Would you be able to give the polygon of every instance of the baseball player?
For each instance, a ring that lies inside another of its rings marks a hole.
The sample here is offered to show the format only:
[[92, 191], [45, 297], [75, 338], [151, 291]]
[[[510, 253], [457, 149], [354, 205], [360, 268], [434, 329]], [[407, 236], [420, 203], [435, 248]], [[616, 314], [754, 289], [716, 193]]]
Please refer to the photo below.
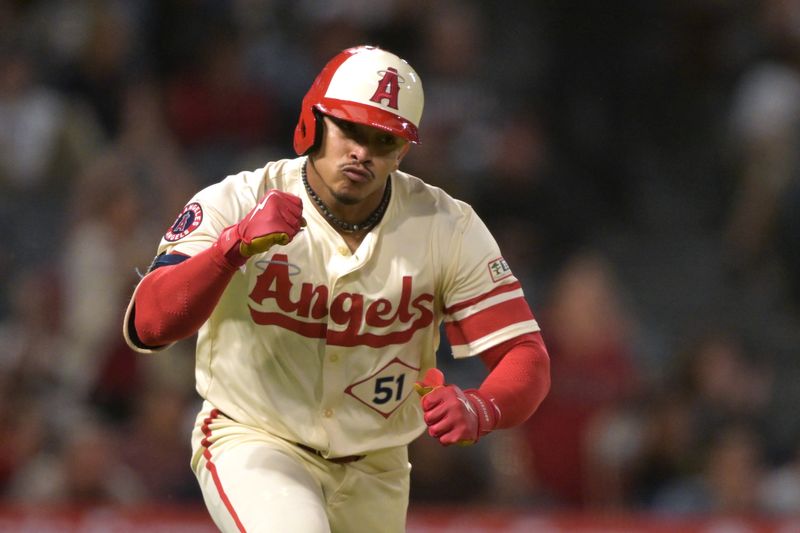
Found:
[[[411, 144], [419, 142], [418, 129], [423, 107], [423, 89], [418, 75], [406, 62], [390, 52], [363, 45], [340, 52], [323, 69], [304, 98], [293, 141], [298, 158], [270, 162], [258, 170], [237, 173], [201, 191], [189, 201], [161, 241], [155, 260], [137, 287], [125, 314], [124, 335], [131, 348], [153, 353], [197, 332], [196, 387], [204, 402], [192, 435], [192, 465], [212, 518], [223, 532], [404, 532], [410, 485], [407, 445], [425, 430], [443, 445], [472, 444], [493, 430], [518, 425], [532, 414], [549, 390], [549, 359], [535, 319], [512, 272], [486, 227], [468, 205], [398, 169]], [[447, 382], [434, 361], [442, 321], [456, 359], [479, 355], [489, 368], [480, 388], [465, 390]]]

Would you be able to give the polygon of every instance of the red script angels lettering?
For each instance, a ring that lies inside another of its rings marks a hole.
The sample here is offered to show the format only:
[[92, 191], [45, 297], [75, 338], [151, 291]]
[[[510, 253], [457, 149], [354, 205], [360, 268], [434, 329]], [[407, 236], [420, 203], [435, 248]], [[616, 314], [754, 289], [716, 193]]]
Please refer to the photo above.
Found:
[[[349, 346], [364, 345], [372, 347], [380, 347], [407, 342], [416, 331], [433, 323], [432, 294], [422, 293], [414, 297], [412, 276], [403, 276], [401, 293], [398, 304], [384, 298], [368, 301], [363, 294], [340, 292], [329, 303], [330, 293], [328, 286], [304, 282], [297, 290], [290, 279], [288, 261], [286, 254], [275, 254], [263, 273], [257, 278], [255, 286], [248, 297], [259, 306], [266, 300], [273, 300], [281, 312], [260, 311], [250, 306], [250, 314], [255, 323], [262, 325], [276, 325], [295, 332], [306, 337], [325, 338], [330, 345]], [[381, 334], [362, 331], [363, 327], [373, 328], [386, 328], [394, 326], [391, 331]], [[346, 326], [343, 331], [327, 329], [327, 321], [322, 321], [328, 315], [332, 323]], [[309, 322], [298, 318], [315, 320]]]

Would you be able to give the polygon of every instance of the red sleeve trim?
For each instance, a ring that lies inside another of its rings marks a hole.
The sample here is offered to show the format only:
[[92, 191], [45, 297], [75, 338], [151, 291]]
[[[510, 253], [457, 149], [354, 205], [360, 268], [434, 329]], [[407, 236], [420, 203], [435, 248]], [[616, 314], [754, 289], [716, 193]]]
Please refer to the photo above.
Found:
[[445, 330], [449, 341], [455, 345], [468, 344], [505, 327], [521, 322], [533, 320], [534, 316], [526, 300], [522, 297], [504, 301], [496, 305], [489, 307], [456, 322], [445, 322]]
[[445, 313], [452, 314], [457, 312], [465, 308], [469, 307], [489, 298], [503, 293], [521, 289], [521, 285], [519, 281], [505, 284], [497, 287], [488, 292], [465, 301], [457, 303], [444, 309]]

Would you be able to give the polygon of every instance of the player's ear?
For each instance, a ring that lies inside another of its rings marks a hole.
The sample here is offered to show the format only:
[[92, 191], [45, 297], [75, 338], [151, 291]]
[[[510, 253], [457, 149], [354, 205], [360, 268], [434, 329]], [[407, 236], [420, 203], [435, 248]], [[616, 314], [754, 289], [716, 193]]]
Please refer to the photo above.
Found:
[[410, 143], [406, 142], [400, 150], [397, 156], [395, 166], [395, 171], [399, 167], [400, 163], [405, 156], [408, 152], [410, 148]]

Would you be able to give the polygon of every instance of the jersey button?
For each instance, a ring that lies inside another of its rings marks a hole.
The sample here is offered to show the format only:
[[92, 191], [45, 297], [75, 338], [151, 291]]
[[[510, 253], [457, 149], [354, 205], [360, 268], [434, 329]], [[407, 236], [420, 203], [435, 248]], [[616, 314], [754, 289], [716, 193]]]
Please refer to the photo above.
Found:
[[340, 246], [338, 249], [338, 253], [343, 256], [349, 255], [350, 251], [347, 247], [343, 246]]
[[333, 410], [329, 408], [323, 411], [323, 416], [327, 418], [330, 418], [333, 414]]
[[337, 354], [332, 354], [329, 359], [330, 361], [335, 363], [336, 362], [339, 360], [339, 355]]

